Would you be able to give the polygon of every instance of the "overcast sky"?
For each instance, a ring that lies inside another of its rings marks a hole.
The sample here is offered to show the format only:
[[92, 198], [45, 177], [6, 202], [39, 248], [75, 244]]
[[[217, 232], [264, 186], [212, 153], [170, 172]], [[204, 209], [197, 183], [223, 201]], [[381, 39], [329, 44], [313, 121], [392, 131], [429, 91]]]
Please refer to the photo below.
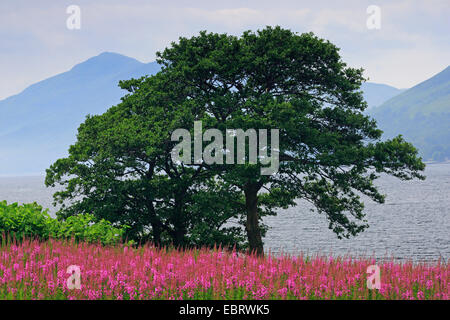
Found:
[[[192, 36], [203, 30], [239, 35], [245, 30], [263, 29], [267, 25], [279, 25], [299, 33], [311, 31], [341, 47], [342, 58], [351, 66], [364, 68], [369, 81], [388, 84], [400, 88], [410, 87], [434, 75], [449, 65], [450, 51], [450, 0], [431, 0], [423, 1], [403, 0], [377, 1], [373, 0], [337, 1], [266, 0], [248, 1], [201, 1], [87, 0], [76, 1], [56, 0], [0, 0], [0, 99], [18, 93], [31, 84], [68, 70], [76, 64], [105, 51], [116, 52], [147, 62], [155, 60], [155, 51], [162, 50], [180, 36]], [[65, 11], [69, 5], [78, 5], [81, 10], [81, 29], [69, 30], [65, 24], [69, 16]], [[369, 30], [365, 24], [369, 15], [366, 11], [369, 5], [378, 5], [381, 10], [381, 28]]]

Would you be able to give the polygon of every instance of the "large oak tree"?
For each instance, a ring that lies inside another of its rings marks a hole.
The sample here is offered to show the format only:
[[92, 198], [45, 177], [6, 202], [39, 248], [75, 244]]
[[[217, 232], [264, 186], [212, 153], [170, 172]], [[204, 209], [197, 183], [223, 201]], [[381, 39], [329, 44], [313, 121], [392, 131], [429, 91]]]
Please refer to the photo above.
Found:
[[[48, 171], [46, 184], [65, 183], [66, 189], [55, 196], [61, 200], [74, 198], [82, 187], [85, 207], [70, 206], [76, 210], [95, 210], [106, 216], [116, 212], [134, 221], [141, 221], [143, 211], [146, 220], [136, 225], [150, 225], [154, 235], [159, 228], [166, 231], [175, 243], [181, 244], [199, 224], [204, 232], [211, 226], [211, 232], [219, 236], [225, 230], [238, 239], [238, 230], [220, 228], [229, 218], [236, 218], [244, 224], [250, 250], [263, 255], [263, 237], [265, 228], [261, 220], [264, 215], [275, 214], [277, 209], [296, 205], [295, 199], [307, 199], [321, 213], [326, 215], [330, 228], [340, 237], [354, 236], [368, 227], [364, 212], [362, 194], [381, 204], [385, 199], [373, 182], [383, 173], [403, 179], [423, 178], [424, 166], [414, 147], [400, 136], [384, 141], [375, 121], [363, 113], [366, 107], [360, 87], [364, 79], [363, 70], [348, 67], [342, 60], [336, 46], [309, 33], [297, 34], [279, 27], [268, 27], [256, 32], [245, 32], [240, 36], [202, 32], [198, 36], [183, 38], [158, 54], [158, 61], [163, 67], [156, 76], [121, 83], [130, 93], [121, 104], [99, 117], [91, 117], [81, 126], [77, 143], [71, 147], [69, 157], [57, 161]], [[226, 134], [226, 129], [279, 129], [280, 140], [279, 150], [268, 150], [279, 152], [280, 160], [278, 173], [271, 175], [261, 175], [262, 164], [237, 164], [173, 163], [169, 154], [174, 144], [169, 134], [179, 127], [193, 132], [193, 121], [203, 121], [203, 129], [214, 128]], [[133, 179], [119, 178], [125, 174]], [[63, 181], [64, 175], [73, 177]], [[66, 209], [67, 214], [75, 213]]]

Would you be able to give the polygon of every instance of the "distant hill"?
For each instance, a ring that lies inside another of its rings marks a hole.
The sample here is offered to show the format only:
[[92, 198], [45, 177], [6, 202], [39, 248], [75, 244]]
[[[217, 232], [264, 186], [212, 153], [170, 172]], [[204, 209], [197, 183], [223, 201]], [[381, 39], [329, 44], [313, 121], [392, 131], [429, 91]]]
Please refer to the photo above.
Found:
[[398, 89], [394, 87], [388, 85], [368, 82], [362, 84], [361, 89], [363, 91], [363, 95], [368, 105], [368, 111], [374, 107], [379, 106], [388, 100], [406, 90], [407, 89]]
[[431, 78], [409, 89], [387, 101], [380, 106], [368, 111], [377, 121], [379, 126], [384, 132], [384, 138], [390, 138], [399, 134], [403, 134], [405, 139], [413, 143], [419, 150], [425, 160], [443, 161], [450, 159], [450, 66], [444, 70]]
[[155, 74], [160, 68], [156, 61], [146, 64], [120, 54], [105, 52], [75, 66], [70, 70], [32, 85], [19, 94], [0, 101], [0, 175], [28, 174], [43, 173], [46, 168], [57, 159], [66, 155], [69, 145], [75, 141], [78, 126], [83, 122], [87, 114], [101, 114], [113, 105], [119, 103], [121, 98], [126, 92], [118, 87], [118, 81], [122, 80]]

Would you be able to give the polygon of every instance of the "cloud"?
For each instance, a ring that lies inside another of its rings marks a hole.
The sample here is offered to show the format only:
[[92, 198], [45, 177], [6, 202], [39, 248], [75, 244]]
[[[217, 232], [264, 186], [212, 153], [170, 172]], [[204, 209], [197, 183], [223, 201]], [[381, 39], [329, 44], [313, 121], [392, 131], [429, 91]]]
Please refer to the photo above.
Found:
[[[382, 30], [370, 30], [366, 29], [366, 7], [374, 3], [370, 0], [352, 0], [343, 2], [325, 1], [306, 1], [290, 0], [273, 2], [268, 0], [252, 1], [230, 0], [226, 2], [180, 0], [163, 2], [159, 1], [130, 0], [126, 2], [118, 0], [99, 0], [94, 2], [89, 0], [33, 1], [17, 0], [13, 1], [1, 1], [0, 6], [0, 67], [3, 76], [0, 82], [0, 99], [23, 90], [27, 86], [42, 79], [69, 69], [75, 64], [104, 51], [115, 51], [147, 62], [155, 59], [155, 52], [163, 49], [180, 36], [193, 36], [201, 30], [239, 34], [245, 30], [263, 28], [267, 25], [279, 25], [297, 32], [307, 32], [312, 31], [336, 44], [341, 50], [344, 60], [352, 66], [363, 67], [374, 81], [406, 87], [419, 82], [447, 65], [450, 54], [450, 24], [448, 18], [450, 7], [447, 0], [432, 0], [425, 2], [414, 0], [392, 1], [380, 0], [376, 3], [381, 7]], [[82, 21], [81, 30], [71, 31], [66, 28], [66, 7], [74, 3], [81, 7]]]

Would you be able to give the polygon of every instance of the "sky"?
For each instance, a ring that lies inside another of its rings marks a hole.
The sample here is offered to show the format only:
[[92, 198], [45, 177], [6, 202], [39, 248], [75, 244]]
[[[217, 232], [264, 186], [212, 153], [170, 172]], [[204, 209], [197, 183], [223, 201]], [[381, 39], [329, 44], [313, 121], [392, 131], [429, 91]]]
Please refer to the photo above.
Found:
[[[244, 31], [261, 29], [268, 25], [288, 28], [298, 33], [311, 32], [338, 45], [343, 60], [351, 67], [363, 68], [370, 82], [383, 83], [399, 88], [409, 88], [423, 81], [446, 68], [450, 63], [450, 0], [431, 0], [423, 1], [407, 0], [303, 1], [299, 0], [217, 1], [211, 0], [207, 1], [91, 0], [0, 0], [0, 99], [19, 93], [29, 85], [70, 69], [75, 65], [105, 51], [121, 53], [144, 62], [154, 61], [156, 52], [161, 51], [182, 36], [187, 37], [195, 35], [201, 30], [239, 35]], [[76, 4], [80, 9], [80, 29], [67, 28], [67, 20], [71, 17], [66, 8]], [[366, 11], [371, 4], [379, 7], [379, 28], [368, 28], [367, 20], [374, 21], [374, 11]]]

